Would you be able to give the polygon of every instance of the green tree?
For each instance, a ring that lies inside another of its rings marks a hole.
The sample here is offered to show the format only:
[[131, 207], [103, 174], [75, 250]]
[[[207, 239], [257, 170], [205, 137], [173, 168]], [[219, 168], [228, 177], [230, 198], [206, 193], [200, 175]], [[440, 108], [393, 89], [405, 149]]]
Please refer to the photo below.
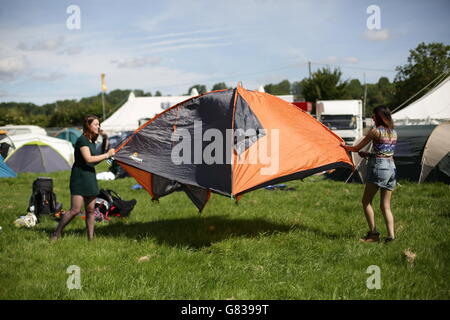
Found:
[[329, 67], [325, 67], [318, 70], [312, 74], [311, 78], [306, 78], [301, 81], [302, 95], [307, 101], [314, 102], [317, 100], [326, 100], [345, 99], [348, 95], [347, 91], [348, 81], [341, 81], [342, 73], [337, 67], [332, 71]]
[[156, 91], [155, 96], [156, 97], [162, 96], [162, 93], [160, 91]]
[[349, 99], [354, 99], [359, 100], [363, 99], [364, 93], [364, 87], [363, 87], [358, 79], [353, 79], [349, 81], [347, 88], [347, 94]]
[[[397, 74], [394, 80], [395, 86], [395, 99], [394, 104], [397, 106], [404, 102], [422, 89], [444, 72], [450, 72], [450, 46], [442, 43], [432, 43], [426, 44], [422, 42], [414, 50], [410, 50], [410, 54], [405, 65], [396, 67]], [[415, 100], [419, 98], [431, 89], [432, 85], [415, 97]]]
[[290, 82], [288, 80], [284, 80], [277, 84], [268, 84], [264, 86], [264, 90], [268, 93], [274, 95], [290, 95], [292, 91]]
[[212, 90], [213, 91], [218, 90], [222, 90], [229, 89], [224, 82], [219, 82], [221, 83], [217, 83], [213, 85]]

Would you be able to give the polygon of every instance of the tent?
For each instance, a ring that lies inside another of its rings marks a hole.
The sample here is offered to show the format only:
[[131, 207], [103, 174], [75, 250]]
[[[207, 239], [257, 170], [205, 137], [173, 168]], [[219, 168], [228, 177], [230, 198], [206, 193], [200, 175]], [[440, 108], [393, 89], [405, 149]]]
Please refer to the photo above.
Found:
[[5, 126], [1, 126], [0, 129], [6, 131], [8, 135], [26, 134], [30, 134], [47, 135], [46, 130], [38, 126], [32, 125], [7, 125]]
[[0, 178], [5, 178], [16, 177], [16, 173], [5, 163], [3, 158], [0, 154]]
[[0, 140], [0, 144], [5, 143], [9, 144], [12, 146], [11, 150], [9, 154], [11, 154], [12, 150], [16, 149], [25, 144], [30, 142], [37, 141], [50, 145], [54, 149], [58, 151], [67, 161], [71, 166], [74, 161], [74, 149], [71, 143], [68, 141], [44, 135], [28, 134], [20, 134], [18, 135], [14, 135], [4, 139]]
[[57, 133], [55, 137], [61, 139], [69, 141], [74, 147], [78, 138], [81, 136], [82, 132], [79, 130], [75, 128], [66, 128]]
[[[140, 125], [145, 123], [156, 115], [162, 112], [168, 108], [189, 98], [189, 96], [165, 96], [143, 97], [135, 97], [134, 93], [131, 92], [127, 101], [114, 113], [104, 121], [101, 124], [102, 129], [110, 136], [122, 133], [126, 131], [135, 131]], [[289, 102], [293, 102], [293, 95], [284, 95], [279, 97]], [[197, 96], [198, 94], [197, 90], [193, 88], [190, 93], [190, 97]]]
[[65, 158], [56, 150], [48, 144], [38, 141], [34, 141], [25, 144], [13, 151], [5, 160], [6, 164], [12, 169], [17, 172], [51, 172], [69, 170], [71, 167]]
[[255, 91], [249, 91], [239, 86], [237, 88], [210, 92], [184, 101], [170, 108], [158, 115], [135, 131], [117, 150], [115, 160], [148, 191], [154, 200], [178, 190], [184, 190], [197, 207], [201, 211], [213, 192], [238, 199], [247, 192], [269, 185], [295, 179], [301, 179], [310, 175], [338, 167], [352, 167], [351, 159], [340, 145], [343, 140], [311, 116], [288, 102], [272, 95]]
[[419, 184], [427, 179], [430, 180], [434, 180], [450, 183], [450, 122], [441, 124], [433, 130], [427, 142], [423, 152], [421, 172], [419, 180]]
[[441, 122], [450, 120], [450, 76], [419, 99], [397, 112], [393, 113], [392, 117], [396, 125], [427, 124], [437, 124]]

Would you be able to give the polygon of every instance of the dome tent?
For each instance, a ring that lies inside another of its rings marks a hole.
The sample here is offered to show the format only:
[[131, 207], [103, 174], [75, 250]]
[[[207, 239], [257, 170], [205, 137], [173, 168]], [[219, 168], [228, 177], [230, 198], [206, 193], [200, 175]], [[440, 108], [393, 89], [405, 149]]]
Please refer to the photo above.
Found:
[[46, 173], [50, 172], [70, 170], [71, 167], [65, 158], [61, 154], [48, 144], [38, 141], [34, 141], [25, 144], [13, 151], [5, 160], [6, 164], [12, 169], [17, 172], [25, 172]]
[[50, 145], [54, 149], [58, 151], [66, 160], [71, 166], [74, 161], [74, 149], [71, 143], [68, 141], [44, 135], [30, 134], [18, 134], [0, 140], [0, 143], [6, 143], [11, 145], [12, 147], [8, 154], [12, 154], [12, 149], [17, 149], [21, 146], [27, 143], [38, 141]]
[[213, 91], [188, 99], [159, 114], [135, 131], [117, 150], [115, 160], [148, 191], [154, 200], [178, 190], [184, 191], [201, 212], [212, 192], [240, 199], [243, 194], [271, 184], [297, 179], [301, 179], [313, 174], [339, 167], [353, 167], [350, 157], [341, 146], [343, 140], [310, 115], [284, 100], [269, 94], [255, 91], [249, 91], [239, 86], [235, 89]]

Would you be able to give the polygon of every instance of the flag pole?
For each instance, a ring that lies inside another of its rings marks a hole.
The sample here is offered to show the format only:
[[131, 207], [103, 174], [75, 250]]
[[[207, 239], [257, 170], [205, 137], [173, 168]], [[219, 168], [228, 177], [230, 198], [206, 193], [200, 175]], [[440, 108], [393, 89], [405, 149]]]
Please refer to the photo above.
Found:
[[106, 90], [105, 78], [105, 74], [103, 72], [101, 75], [101, 80], [102, 98], [102, 102], [103, 120], [101, 121], [105, 121], [106, 120], [105, 107], [105, 98], [104, 93]]

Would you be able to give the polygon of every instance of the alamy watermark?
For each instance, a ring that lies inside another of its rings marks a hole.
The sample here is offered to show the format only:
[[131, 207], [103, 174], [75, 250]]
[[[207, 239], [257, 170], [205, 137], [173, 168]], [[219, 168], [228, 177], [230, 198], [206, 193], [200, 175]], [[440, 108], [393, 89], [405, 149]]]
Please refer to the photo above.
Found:
[[72, 265], [67, 268], [66, 273], [70, 275], [69, 276], [66, 282], [67, 288], [70, 290], [77, 289], [75, 290], [80, 290], [81, 288], [81, 268], [76, 265]]
[[[219, 164], [231, 164], [232, 160], [231, 154], [227, 151], [235, 150], [237, 164], [253, 164], [262, 166], [260, 171], [261, 175], [272, 175], [278, 173], [279, 167], [279, 148], [280, 138], [279, 129], [273, 129], [269, 130], [261, 129], [225, 129], [225, 135], [221, 130], [214, 128], [209, 128], [203, 132], [202, 121], [194, 121], [194, 127], [193, 134], [187, 129], [181, 128], [174, 130], [171, 136], [171, 140], [174, 144], [171, 153], [171, 160], [175, 165], [188, 164], [204, 164], [208, 165]], [[208, 144], [203, 147], [204, 143]]]
[[366, 25], [369, 30], [381, 30], [381, 10], [379, 6], [377, 5], [371, 5], [367, 7], [366, 13], [370, 16], [367, 18]]
[[381, 270], [379, 266], [375, 265], [372, 265], [367, 268], [366, 273], [371, 274], [368, 278], [367, 277], [366, 284], [367, 288], [371, 290], [376, 289], [381, 289]]
[[71, 5], [67, 7], [66, 12], [66, 13], [70, 15], [67, 19], [66, 21], [66, 25], [67, 29], [72, 30], [77, 30], [81, 29], [81, 10], [79, 6], [77, 5]]

